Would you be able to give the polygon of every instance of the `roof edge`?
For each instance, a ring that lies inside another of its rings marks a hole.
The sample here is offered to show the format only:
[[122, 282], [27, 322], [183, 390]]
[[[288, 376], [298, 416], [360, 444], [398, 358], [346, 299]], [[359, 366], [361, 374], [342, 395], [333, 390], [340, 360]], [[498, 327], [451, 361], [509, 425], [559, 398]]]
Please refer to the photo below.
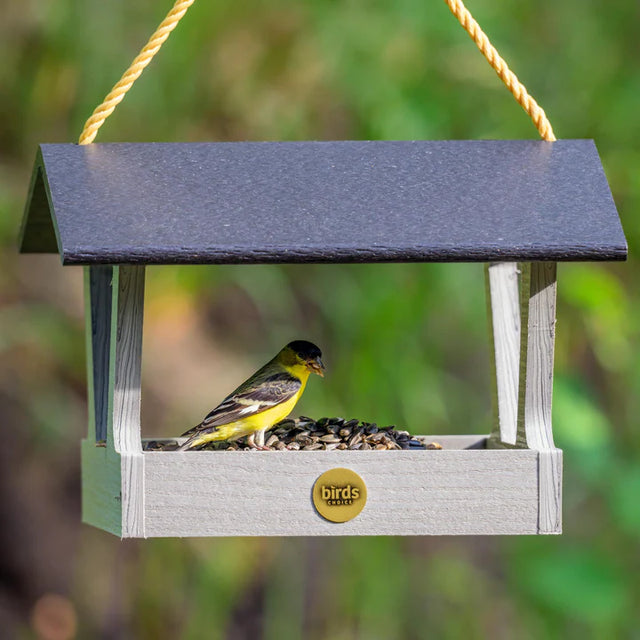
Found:
[[39, 146], [36, 156], [32, 173], [18, 241], [20, 253], [61, 253], [61, 246], [52, 201], [42, 154], [41, 146]]
[[257, 249], [251, 246], [220, 247], [212, 246], [204, 250], [194, 247], [163, 246], [152, 249], [131, 245], [115, 250], [105, 247], [78, 246], [67, 248], [62, 257], [63, 265], [131, 264], [152, 265], [254, 264], [391, 263], [502, 262], [527, 262], [550, 261], [558, 262], [591, 261], [623, 261], [627, 259], [627, 244], [602, 243], [596, 252], [590, 247], [575, 245], [571, 247], [528, 244], [512, 247], [504, 247], [497, 243], [486, 243], [474, 246], [442, 244], [419, 247], [395, 246], [391, 245], [368, 247], [329, 245], [318, 246], [300, 245], [293, 249], [289, 246], [270, 246]]

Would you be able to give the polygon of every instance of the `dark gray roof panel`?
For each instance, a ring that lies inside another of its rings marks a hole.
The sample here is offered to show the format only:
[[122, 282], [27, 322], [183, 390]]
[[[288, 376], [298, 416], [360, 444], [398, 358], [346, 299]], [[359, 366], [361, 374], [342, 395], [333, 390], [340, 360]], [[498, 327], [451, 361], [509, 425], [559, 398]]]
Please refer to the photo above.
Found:
[[[518, 141], [315, 142], [245, 143], [44, 144], [35, 171], [43, 165], [42, 181], [34, 175], [22, 236], [22, 251], [60, 251], [64, 264], [129, 263], [153, 264], [448, 261], [617, 260], [626, 258], [625, 238], [594, 143], [590, 140]], [[53, 208], [53, 224], [46, 224], [48, 206]]]

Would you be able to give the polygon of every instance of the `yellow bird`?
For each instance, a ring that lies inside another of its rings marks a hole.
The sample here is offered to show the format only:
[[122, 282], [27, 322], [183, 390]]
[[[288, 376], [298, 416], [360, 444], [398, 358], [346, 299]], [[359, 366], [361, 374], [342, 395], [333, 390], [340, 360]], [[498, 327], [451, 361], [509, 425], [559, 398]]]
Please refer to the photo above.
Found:
[[201, 423], [183, 434], [189, 439], [177, 450], [186, 450], [214, 441], [234, 440], [249, 435], [248, 442], [251, 447], [264, 449], [264, 435], [266, 430], [286, 417], [293, 409], [304, 390], [310, 373], [315, 373], [323, 377], [324, 368], [319, 347], [310, 342], [299, 339], [288, 344], [271, 360], [250, 377], [208, 414]]

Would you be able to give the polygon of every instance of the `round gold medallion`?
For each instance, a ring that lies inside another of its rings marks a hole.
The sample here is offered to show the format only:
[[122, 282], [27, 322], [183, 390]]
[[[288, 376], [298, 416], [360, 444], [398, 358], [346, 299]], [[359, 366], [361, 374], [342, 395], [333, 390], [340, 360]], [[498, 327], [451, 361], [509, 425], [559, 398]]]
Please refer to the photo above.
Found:
[[334, 468], [323, 473], [316, 481], [313, 488], [313, 501], [317, 511], [324, 518], [333, 522], [345, 522], [354, 518], [361, 512], [365, 505], [367, 497], [366, 485], [360, 476], [351, 470], [344, 468]]

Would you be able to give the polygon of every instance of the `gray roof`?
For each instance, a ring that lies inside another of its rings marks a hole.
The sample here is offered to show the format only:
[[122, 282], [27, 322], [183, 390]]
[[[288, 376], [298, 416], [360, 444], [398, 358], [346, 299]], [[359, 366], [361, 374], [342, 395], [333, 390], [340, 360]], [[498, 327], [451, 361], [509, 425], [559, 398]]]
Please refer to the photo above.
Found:
[[128, 263], [133, 264], [276, 263], [321, 262], [404, 262], [572, 260], [621, 260], [627, 256], [626, 240], [594, 143], [590, 140], [522, 141], [393, 141], [94, 144], [43, 144], [38, 152], [22, 227], [21, 248], [22, 252], [59, 252], [64, 264]]

